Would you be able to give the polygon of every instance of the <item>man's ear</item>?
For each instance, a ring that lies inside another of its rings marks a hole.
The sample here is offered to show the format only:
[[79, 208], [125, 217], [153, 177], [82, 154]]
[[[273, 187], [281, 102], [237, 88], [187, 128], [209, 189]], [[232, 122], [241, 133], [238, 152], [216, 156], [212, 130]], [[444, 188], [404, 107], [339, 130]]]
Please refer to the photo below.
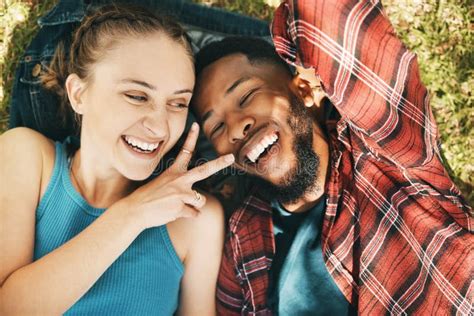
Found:
[[69, 101], [74, 111], [78, 114], [82, 115], [84, 111], [84, 104], [82, 98], [82, 94], [85, 89], [85, 82], [76, 74], [71, 74], [67, 77], [65, 85]]

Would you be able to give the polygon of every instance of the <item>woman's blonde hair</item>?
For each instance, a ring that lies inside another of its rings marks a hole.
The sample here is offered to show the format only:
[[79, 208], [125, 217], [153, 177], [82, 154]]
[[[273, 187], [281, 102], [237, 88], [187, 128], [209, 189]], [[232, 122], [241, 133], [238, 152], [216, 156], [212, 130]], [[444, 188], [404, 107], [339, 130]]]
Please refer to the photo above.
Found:
[[79, 133], [80, 125], [80, 117], [73, 112], [69, 102], [65, 86], [66, 80], [69, 74], [75, 73], [82, 79], [87, 80], [91, 73], [91, 66], [102, 58], [107, 50], [113, 47], [121, 38], [130, 36], [137, 37], [157, 32], [161, 32], [184, 47], [192, 60], [192, 49], [184, 30], [177, 22], [170, 18], [156, 14], [139, 7], [119, 5], [113, 5], [103, 6], [87, 14], [78, 28], [74, 32], [69, 50], [66, 50], [64, 42], [59, 43], [57, 47], [51, 63], [45, 72], [40, 76], [44, 87], [58, 95], [60, 102], [59, 114], [61, 115], [63, 124], [73, 123], [75, 130]]

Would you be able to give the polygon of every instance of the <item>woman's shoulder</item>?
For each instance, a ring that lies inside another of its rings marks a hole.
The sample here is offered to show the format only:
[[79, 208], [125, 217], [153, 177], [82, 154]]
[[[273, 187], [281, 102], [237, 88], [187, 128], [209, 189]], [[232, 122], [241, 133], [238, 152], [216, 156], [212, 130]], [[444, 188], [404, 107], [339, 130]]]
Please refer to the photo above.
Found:
[[38, 132], [32, 129], [25, 127], [18, 127], [9, 130], [4, 133], [0, 136], [0, 144], [4, 147], [13, 151], [17, 150], [21, 150], [26, 148], [30, 148], [30, 151], [39, 150], [48, 150], [50, 146], [54, 151], [54, 142]]
[[[189, 232], [195, 232], [195, 238], [202, 239], [208, 237], [211, 239], [217, 234], [224, 229], [224, 211], [222, 206], [220, 202], [213, 196], [209, 194], [205, 193], [200, 193], [206, 197], [206, 202], [204, 206], [199, 210], [199, 216], [192, 218], [186, 218], [185, 221], [187, 225], [191, 226]], [[207, 232], [204, 234], [202, 233]]]
[[196, 230], [218, 228], [224, 225], [224, 211], [221, 203], [213, 196], [209, 194], [200, 192], [206, 198], [206, 202], [204, 206], [199, 210], [199, 215], [195, 217], [185, 218], [181, 218], [173, 222], [172, 224], [181, 227], [179, 228], [186, 231], [189, 233]]
[[11, 171], [6, 173], [16, 177], [24, 176], [31, 181], [40, 180], [40, 194], [41, 196], [53, 171], [55, 156], [55, 146], [54, 142], [38, 132], [25, 127], [19, 127], [7, 131], [0, 136], [0, 166], [7, 167]]
[[210, 248], [214, 246], [221, 249], [224, 236], [225, 225], [224, 220], [224, 212], [221, 204], [214, 196], [204, 193], [200, 193], [206, 197], [206, 204], [199, 210], [199, 214], [197, 217], [189, 218], [181, 218], [167, 225], [172, 240], [177, 252], [182, 260], [194, 249], [201, 248], [199, 245], [206, 245]]
[[207, 228], [209, 224], [219, 225], [224, 223], [224, 211], [222, 205], [217, 198], [212, 195], [205, 193], [200, 193], [205, 196], [206, 200], [205, 204], [201, 210], [199, 216], [193, 219], [196, 223], [196, 225], [201, 225]]

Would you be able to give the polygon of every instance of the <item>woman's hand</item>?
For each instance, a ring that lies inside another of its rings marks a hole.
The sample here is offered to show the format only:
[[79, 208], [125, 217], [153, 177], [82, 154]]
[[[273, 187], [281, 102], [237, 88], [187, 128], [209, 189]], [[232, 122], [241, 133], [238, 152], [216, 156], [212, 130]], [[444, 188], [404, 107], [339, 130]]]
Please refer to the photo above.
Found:
[[205, 197], [192, 189], [193, 184], [210, 176], [216, 172], [229, 166], [234, 162], [234, 158], [232, 154], [222, 156], [188, 171], [187, 168], [197, 141], [199, 131], [199, 127], [195, 122], [191, 128], [183, 147], [173, 165], [157, 178], [142, 186], [127, 197], [118, 202], [135, 218], [139, 219], [142, 229], [159, 226], [175, 220], [182, 217], [193, 217], [199, 215], [199, 209], [203, 207], [206, 202]]

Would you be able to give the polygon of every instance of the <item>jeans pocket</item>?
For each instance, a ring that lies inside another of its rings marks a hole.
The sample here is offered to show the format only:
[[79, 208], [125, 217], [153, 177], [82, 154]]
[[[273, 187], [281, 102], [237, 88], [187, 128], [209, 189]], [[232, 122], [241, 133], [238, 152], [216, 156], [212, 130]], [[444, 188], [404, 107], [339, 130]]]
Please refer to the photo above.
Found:
[[61, 119], [58, 115], [59, 101], [58, 97], [44, 88], [41, 79], [41, 74], [46, 71], [52, 59], [52, 55], [46, 55], [38, 56], [26, 54], [21, 63], [21, 69], [19, 79], [19, 88], [26, 92], [29, 98], [17, 106], [22, 107], [21, 111], [28, 119], [30, 127], [50, 138], [57, 139], [61, 128]]

